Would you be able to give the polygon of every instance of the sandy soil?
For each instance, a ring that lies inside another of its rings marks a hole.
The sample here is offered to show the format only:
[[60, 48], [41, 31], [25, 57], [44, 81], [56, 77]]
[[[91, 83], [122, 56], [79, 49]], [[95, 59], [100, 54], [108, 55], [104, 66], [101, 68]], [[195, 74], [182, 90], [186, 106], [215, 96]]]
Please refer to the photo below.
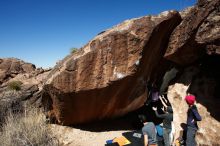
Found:
[[110, 140], [116, 137], [118, 137], [122, 136], [122, 133], [135, 130], [134, 127], [133, 123], [135, 119], [131, 116], [125, 116], [120, 118], [109, 120], [96, 122], [82, 125], [74, 126], [63, 126], [54, 124], [50, 124], [53, 133], [55, 134], [62, 146], [103, 146], [105, 145], [107, 140]]
[[52, 126], [51, 124], [51, 128], [54, 134], [55, 132], [57, 136], [61, 144], [61, 145], [68, 146], [104, 146], [107, 140], [113, 139], [113, 138], [121, 136], [123, 132], [130, 131], [128, 130], [121, 130], [113, 131], [115, 130], [109, 131], [97, 132], [82, 130], [83, 129], [74, 128], [63, 126], [53, 124]]

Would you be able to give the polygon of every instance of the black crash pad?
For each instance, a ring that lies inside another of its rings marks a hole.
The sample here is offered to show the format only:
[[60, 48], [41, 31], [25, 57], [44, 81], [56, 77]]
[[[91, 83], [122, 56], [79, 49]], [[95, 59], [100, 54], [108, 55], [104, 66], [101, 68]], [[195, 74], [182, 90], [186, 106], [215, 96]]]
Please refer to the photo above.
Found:
[[144, 136], [142, 132], [143, 131], [135, 131], [131, 132], [126, 132], [121, 134], [128, 139], [131, 143], [125, 146], [144, 146]]
[[119, 146], [119, 145], [116, 141], [115, 143], [105, 144], [105, 146]]

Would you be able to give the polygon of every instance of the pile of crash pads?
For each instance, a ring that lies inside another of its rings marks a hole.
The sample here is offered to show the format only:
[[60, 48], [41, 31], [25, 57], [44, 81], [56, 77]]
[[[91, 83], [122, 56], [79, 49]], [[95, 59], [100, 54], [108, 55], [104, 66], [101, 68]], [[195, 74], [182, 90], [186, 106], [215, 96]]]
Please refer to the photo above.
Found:
[[105, 146], [144, 146], [144, 136], [142, 132], [143, 131], [133, 131], [131, 132], [126, 132], [122, 133], [122, 136], [121, 137], [117, 137], [111, 140], [107, 140]]

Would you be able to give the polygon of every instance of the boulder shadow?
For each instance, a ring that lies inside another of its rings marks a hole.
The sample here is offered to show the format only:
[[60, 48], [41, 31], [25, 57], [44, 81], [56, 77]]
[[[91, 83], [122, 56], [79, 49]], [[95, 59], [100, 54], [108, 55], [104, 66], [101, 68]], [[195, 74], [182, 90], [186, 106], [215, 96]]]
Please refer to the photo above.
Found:
[[83, 130], [87, 131], [96, 132], [114, 131], [129, 130], [135, 130], [135, 129], [132, 124], [133, 122], [137, 120], [133, 115], [129, 114], [122, 117], [115, 118], [97, 121], [92, 122], [84, 124], [72, 125], [70, 126], [72, 127]]
[[[134, 111], [129, 113], [126, 115], [121, 117], [103, 120], [93, 122], [85, 124], [72, 125], [69, 127], [71, 127], [87, 131], [96, 132], [115, 131], [126, 131], [141, 130], [143, 126], [143, 122], [151, 122], [155, 123], [155, 125], [162, 123], [162, 119], [156, 117], [155, 113], [152, 109], [152, 106], [157, 106], [159, 110], [162, 105], [161, 102], [157, 101], [159, 102], [153, 102], [147, 105], [144, 105], [138, 109]], [[145, 121], [142, 121], [139, 116], [141, 115], [145, 116]], [[160, 109], [158, 112], [160, 113], [161, 112]]]

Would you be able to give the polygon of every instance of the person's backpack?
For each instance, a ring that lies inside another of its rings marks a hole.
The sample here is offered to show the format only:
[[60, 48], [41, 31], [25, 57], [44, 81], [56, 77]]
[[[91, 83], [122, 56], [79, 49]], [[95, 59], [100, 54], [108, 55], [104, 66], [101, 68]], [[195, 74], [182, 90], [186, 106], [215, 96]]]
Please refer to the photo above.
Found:
[[157, 135], [161, 137], [163, 137], [163, 127], [160, 125], [155, 125], [157, 131]]

